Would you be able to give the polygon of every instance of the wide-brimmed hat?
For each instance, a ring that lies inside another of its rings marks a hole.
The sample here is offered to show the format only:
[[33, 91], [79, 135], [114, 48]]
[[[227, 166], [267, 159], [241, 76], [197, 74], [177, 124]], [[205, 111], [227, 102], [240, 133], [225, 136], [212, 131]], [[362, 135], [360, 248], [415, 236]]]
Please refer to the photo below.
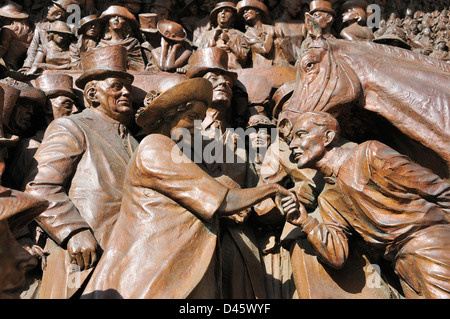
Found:
[[398, 27], [394, 26], [391, 26], [380, 36], [374, 39], [373, 42], [388, 45], [394, 46], [402, 48], [409, 50], [411, 50], [411, 46], [407, 41], [407, 36], [406, 32], [402, 29]]
[[[19, 137], [15, 135], [5, 134], [3, 129], [3, 125], [9, 125], [10, 113], [5, 120], [5, 114], [4, 110], [6, 105], [7, 108], [12, 110], [17, 100], [20, 93], [21, 92], [17, 89], [10, 87], [15, 90], [9, 90], [7, 85], [3, 83], [0, 83], [0, 142], [0, 146], [5, 147], [13, 145], [19, 141]], [[8, 106], [13, 103], [12, 107]], [[11, 100], [11, 102], [8, 101]]]
[[235, 84], [237, 80], [237, 73], [229, 70], [228, 67], [228, 54], [223, 50], [219, 48], [215, 47], [209, 47], [207, 48], [199, 49], [193, 52], [190, 58], [188, 63], [186, 75], [190, 78], [197, 77], [201, 77], [208, 72], [217, 72], [229, 75], [233, 80]]
[[76, 36], [72, 31], [68, 25], [63, 21], [56, 21], [52, 23], [51, 23], [49, 28], [48, 28], [47, 32], [53, 32], [65, 34], [69, 35], [73, 38], [76, 38]]
[[156, 28], [157, 20], [157, 14], [155, 13], [141, 13], [138, 15], [139, 19], [140, 29], [142, 32], [155, 33], [159, 30]]
[[40, 89], [45, 93], [48, 98], [52, 98], [63, 95], [72, 98], [73, 100], [77, 100], [77, 97], [73, 90], [73, 79], [70, 75], [62, 73], [44, 73], [35, 80], [36, 87]]
[[97, 79], [102, 79], [109, 76], [116, 76], [128, 78], [131, 82], [134, 80], [134, 76], [127, 72], [127, 52], [126, 48], [120, 45], [111, 45], [113, 46], [98, 47], [94, 50], [87, 51], [81, 55], [81, 64], [83, 71], [82, 75], [74, 82], [80, 89], [84, 89], [85, 86], [89, 81]]
[[77, 31], [78, 35], [83, 34], [84, 34], [87, 28], [90, 24], [98, 22], [102, 24], [104, 23], [104, 19], [101, 18], [97, 15], [99, 14], [94, 14], [86, 16], [80, 20], [80, 25]]
[[257, 128], [275, 128], [276, 126], [274, 122], [267, 116], [263, 114], [253, 114], [255, 115], [250, 116], [246, 128], [252, 128], [250, 127]]
[[172, 41], [181, 42], [185, 40], [187, 36], [187, 34], [184, 28], [179, 24], [175, 22], [167, 20], [160, 20], [157, 24], [157, 28], [161, 35], [165, 38]]
[[308, 13], [312, 14], [317, 11], [320, 11], [327, 12], [333, 15], [334, 16], [336, 16], [336, 12], [334, 10], [332, 4], [328, 1], [320, 0], [310, 1], [310, 12]]
[[22, 228], [31, 222], [35, 218], [48, 208], [49, 202], [41, 198], [36, 197], [27, 193], [0, 186], [0, 221], [7, 220], [12, 233], [15, 234]]
[[[197, 78], [184, 80], [175, 78], [174, 81], [179, 82], [163, 92], [159, 92], [155, 90], [148, 93], [146, 98], [145, 107], [140, 109], [136, 115], [136, 123], [147, 132], [151, 132], [165, 113], [174, 108], [184, 104], [190, 101], [204, 101], [207, 107], [209, 107], [211, 103], [213, 94], [213, 88], [211, 83], [207, 80], [203, 78]], [[165, 83], [166, 87], [169, 83]]]
[[236, 6], [234, 2], [229, 2], [225, 1], [223, 2], [219, 2], [210, 13], [210, 20], [213, 25], [217, 24], [217, 16], [220, 10], [224, 8], [230, 8], [231, 10], [237, 14], [237, 10]]
[[269, 11], [267, 7], [263, 2], [256, 0], [243, 0], [238, 2], [236, 6], [237, 12], [240, 17], [243, 13], [245, 8], [252, 8], [256, 9], [262, 14], [261, 19], [261, 21], [265, 22], [269, 22], [270, 15]]
[[0, 8], [0, 16], [8, 18], [19, 19], [25, 19], [29, 17], [28, 13], [24, 12], [22, 6], [12, 1], [8, 1], [1, 7]]
[[139, 28], [139, 24], [134, 15], [126, 8], [122, 6], [114, 5], [109, 7], [101, 14], [100, 18], [106, 20], [114, 16], [119, 16], [124, 18], [127, 19], [134, 30], [138, 30]]

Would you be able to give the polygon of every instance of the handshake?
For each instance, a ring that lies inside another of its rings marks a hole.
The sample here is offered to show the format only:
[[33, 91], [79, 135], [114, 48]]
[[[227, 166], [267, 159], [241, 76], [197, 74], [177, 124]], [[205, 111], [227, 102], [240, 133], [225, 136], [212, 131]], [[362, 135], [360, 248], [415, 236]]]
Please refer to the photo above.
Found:
[[292, 224], [301, 227], [302, 223], [308, 218], [308, 214], [303, 204], [298, 201], [296, 194], [289, 192], [291, 194], [283, 197], [281, 195], [276, 197], [275, 202], [277, 206], [285, 217], [287, 221]]

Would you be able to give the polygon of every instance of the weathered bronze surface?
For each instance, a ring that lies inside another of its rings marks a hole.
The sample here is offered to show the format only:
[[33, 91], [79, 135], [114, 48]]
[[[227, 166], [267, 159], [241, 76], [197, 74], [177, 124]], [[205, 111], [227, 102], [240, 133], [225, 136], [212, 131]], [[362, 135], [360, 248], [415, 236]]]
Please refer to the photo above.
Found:
[[258, 299], [394, 299], [403, 298], [448, 299], [450, 295], [450, 6], [443, 1], [328, 0], [249, 0], [233, 1], [173, 0], [125, 0], [106, 2], [89, 0], [9, 1], [0, 2], [0, 214], [0, 298], [47, 299], [161, 298]]

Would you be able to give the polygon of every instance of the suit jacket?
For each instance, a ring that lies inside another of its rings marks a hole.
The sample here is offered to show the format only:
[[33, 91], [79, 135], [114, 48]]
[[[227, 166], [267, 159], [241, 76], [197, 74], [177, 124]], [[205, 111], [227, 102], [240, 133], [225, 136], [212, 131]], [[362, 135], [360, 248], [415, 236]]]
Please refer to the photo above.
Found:
[[[31, 173], [26, 189], [29, 193], [48, 200], [50, 204], [49, 208], [38, 217], [37, 221], [55, 243], [52, 247], [64, 248], [72, 234], [84, 229], [91, 229], [100, 246], [104, 247], [108, 240], [111, 229], [117, 218], [122, 197], [122, 187], [127, 165], [132, 153], [139, 143], [126, 131], [124, 126], [108, 117], [95, 109], [88, 108], [81, 113], [57, 119], [51, 123], [46, 131], [43, 141], [36, 153], [35, 158], [37, 165]], [[65, 289], [68, 272], [63, 260], [68, 258], [67, 252], [58, 251], [49, 256], [48, 264], [55, 262], [55, 271], [61, 275], [62, 282], [44, 275], [41, 297], [55, 297], [62, 298], [71, 296]]]

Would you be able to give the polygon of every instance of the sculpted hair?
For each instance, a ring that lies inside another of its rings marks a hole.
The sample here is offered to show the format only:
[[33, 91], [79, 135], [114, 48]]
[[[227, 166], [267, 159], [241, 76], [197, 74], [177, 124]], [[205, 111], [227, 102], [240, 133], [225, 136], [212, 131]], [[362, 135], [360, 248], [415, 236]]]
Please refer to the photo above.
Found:
[[333, 141], [333, 143], [337, 142], [339, 140], [340, 132], [340, 126], [338, 122], [335, 117], [330, 114], [326, 112], [320, 112], [317, 111], [313, 112], [306, 112], [299, 116], [300, 117], [296, 120], [299, 121], [300, 119], [309, 121], [314, 124], [318, 126], [324, 127], [328, 130], [334, 131], [335, 133], [335, 137]]

